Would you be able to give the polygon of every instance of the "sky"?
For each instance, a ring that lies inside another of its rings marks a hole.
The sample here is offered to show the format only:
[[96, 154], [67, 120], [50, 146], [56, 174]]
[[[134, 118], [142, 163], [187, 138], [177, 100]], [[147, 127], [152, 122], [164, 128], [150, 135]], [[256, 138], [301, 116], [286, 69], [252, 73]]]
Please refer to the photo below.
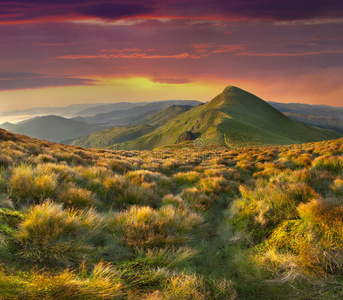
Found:
[[162, 100], [173, 99], [189, 99], [208, 101], [221, 92], [227, 85], [234, 85], [253, 93], [266, 100], [281, 102], [294, 102], [343, 106], [343, 0], [148, 0], [144, 1], [128, 0], [103, 1], [95, 0], [0, 0], [0, 112], [37, 106], [62, 106], [76, 103]]

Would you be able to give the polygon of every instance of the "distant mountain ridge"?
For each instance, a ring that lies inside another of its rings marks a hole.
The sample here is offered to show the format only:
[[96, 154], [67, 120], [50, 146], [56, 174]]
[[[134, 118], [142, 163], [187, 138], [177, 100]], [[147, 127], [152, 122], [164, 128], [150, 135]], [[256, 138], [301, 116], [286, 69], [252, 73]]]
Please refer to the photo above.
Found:
[[269, 104], [280, 111], [281, 112], [286, 113], [305, 114], [319, 117], [330, 118], [334, 118], [343, 119], [343, 107], [336, 107], [325, 105], [314, 105], [298, 103], [285, 103], [271, 102], [270, 100]]
[[287, 113], [285, 113], [289, 118], [308, 124], [319, 127], [324, 128], [331, 129], [343, 134], [343, 118], [328, 118], [315, 116], [307, 114]]
[[[148, 150], [173, 144], [186, 138], [190, 139], [201, 138], [206, 145], [219, 145], [229, 147], [235, 147], [255, 145], [282, 144], [289, 144], [309, 142], [340, 138], [340, 134], [336, 132], [313, 127], [290, 119], [266, 102], [254, 95], [234, 86], [229, 86], [220, 94], [211, 101], [205, 104], [196, 106], [184, 112], [177, 114], [150, 132], [137, 138], [132, 139], [125, 142], [118, 142], [112, 145], [121, 149], [127, 149]], [[101, 145], [92, 141], [92, 137], [100, 138], [96, 133], [87, 138], [87, 142], [95, 148]], [[116, 129], [111, 129], [110, 133], [112, 136]], [[122, 133], [126, 128], [120, 127]], [[102, 137], [106, 140], [106, 134]], [[80, 144], [76, 140], [76, 144]], [[110, 147], [107, 142], [107, 147]]]
[[[200, 136], [208, 144], [214, 144], [228, 146], [272, 144], [276, 143], [285, 144], [321, 140], [331, 136], [337, 139], [337, 133], [320, 130], [315, 132], [313, 127], [293, 121], [278, 112], [278, 110], [287, 115], [292, 119], [322, 128], [329, 128], [342, 133], [343, 108], [339, 108], [322, 105], [312, 105], [293, 103], [282, 103], [270, 102], [271, 106], [261, 99], [236, 87], [230, 86], [210, 102], [204, 103], [193, 100], [174, 100], [147, 102], [131, 102], [84, 104], [77, 104], [64, 107], [46, 108], [35, 108], [11, 113], [41, 113], [51, 111], [58, 113], [73, 115], [69, 118], [53, 115], [39, 116], [14, 124], [7, 122], [3, 123], [0, 127], [16, 133], [54, 142], [73, 143], [83, 145], [87, 147], [109, 147], [113, 145], [125, 149], [151, 149], [177, 143], [186, 143]], [[328, 115], [337, 117], [324, 117]]]
[[[135, 104], [123, 103], [118, 103], [117, 109], [118, 108], [132, 107], [130, 108], [122, 110], [114, 110], [104, 114], [100, 114], [93, 117], [83, 117], [79, 116], [70, 119], [54, 115], [36, 117], [13, 124], [9, 122], [6, 122], [0, 125], [1, 128], [20, 134], [28, 135], [34, 138], [46, 140], [54, 142], [62, 142], [68, 144], [74, 140], [87, 136], [94, 132], [104, 129], [120, 125], [128, 125], [134, 122], [138, 122], [149, 116], [158, 112], [164, 108], [172, 106], [178, 103], [186, 104], [190, 107], [192, 105], [196, 105], [201, 102], [190, 100], [171, 100], [139, 105], [139, 106], [130, 107]], [[107, 118], [102, 115], [109, 116]], [[112, 108], [114, 106], [108, 106]], [[147, 133], [147, 131], [142, 132]]]
[[121, 119], [126, 118], [132, 118], [132, 121], [136, 120], [136, 116], [140, 115], [144, 115], [144, 117], [151, 115], [161, 110], [173, 105], [188, 105], [192, 106], [196, 105], [200, 103], [199, 101], [191, 100], [170, 100], [166, 101], [162, 101], [150, 103], [142, 106], [136, 106], [126, 110], [115, 110], [90, 117], [86, 117], [85, 120], [92, 124], [101, 123], [118, 124], [122, 124]]
[[143, 106], [149, 104], [165, 103], [168, 102], [174, 104], [178, 104], [184, 101], [191, 101], [188, 103], [200, 103], [199, 101], [193, 100], [162, 100], [160, 101], [129, 102], [102, 103], [92, 103], [74, 104], [66, 106], [56, 107], [34, 107], [26, 109], [21, 110], [17, 110], [5, 112], [0, 112], [0, 116], [17, 116], [21, 115], [30, 116], [40, 116], [55, 115], [67, 118], [82, 117], [90, 117], [95, 116], [99, 114], [108, 113], [112, 111], [121, 111], [130, 109], [136, 107]]
[[170, 119], [182, 113], [187, 111], [192, 108], [192, 106], [180, 105], [172, 105], [140, 121], [135, 122], [127, 126], [123, 126], [106, 129], [99, 131], [94, 133], [89, 136], [78, 139], [72, 142], [72, 144], [84, 147], [101, 148], [108, 147], [115, 144], [122, 143], [138, 138], [147, 134], [153, 131], [157, 128], [165, 124]]
[[84, 122], [77, 120], [67, 119], [62, 117], [56, 116], [44, 116], [42, 117], [37, 117], [21, 122], [17, 124], [5, 123], [0, 125], [0, 127], [11, 132], [29, 136], [35, 138], [43, 140], [47, 140], [53, 142], [61, 142], [65, 140], [75, 139], [84, 136], [101, 129], [101, 126], [93, 126]]

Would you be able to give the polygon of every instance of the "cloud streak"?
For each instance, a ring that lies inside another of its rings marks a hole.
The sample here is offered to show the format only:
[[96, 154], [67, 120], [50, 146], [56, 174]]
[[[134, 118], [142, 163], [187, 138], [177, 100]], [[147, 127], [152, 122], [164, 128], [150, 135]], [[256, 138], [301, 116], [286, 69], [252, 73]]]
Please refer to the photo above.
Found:
[[310, 20], [333, 19], [342, 19], [343, 2], [339, 0], [257, 0], [253, 1], [249, 0], [228, 0], [224, 1], [220, 0], [199, 0], [195, 5], [193, 0], [181, 0], [177, 1], [159, 0], [152, 0], [142, 3], [142, 1], [130, 0], [123, 1], [117, 0], [97, 0], [60, 1], [54, 0], [37, 1], [33, 0], [15, 0], [11, 2], [0, 0], [0, 16], [1, 24], [7, 24], [39, 22], [59, 22], [75, 20], [84, 20], [97, 18], [105, 21], [118, 20], [128, 18], [144, 18], [148, 19], [152, 18], [187, 19], [193, 18], [213, 20], [262, 20], [285, 21]]
[[7, 90], [11, 90], [32, 89], [46, 87], [76, 86], [87, 85], [92, 85], [96, 81], [87, 79], [66, 77], [51, 77], [47, 75], [43, 74], [36, 73], [16, 72], [4, 72], [0, 74], [0, 90], [4, 91]]

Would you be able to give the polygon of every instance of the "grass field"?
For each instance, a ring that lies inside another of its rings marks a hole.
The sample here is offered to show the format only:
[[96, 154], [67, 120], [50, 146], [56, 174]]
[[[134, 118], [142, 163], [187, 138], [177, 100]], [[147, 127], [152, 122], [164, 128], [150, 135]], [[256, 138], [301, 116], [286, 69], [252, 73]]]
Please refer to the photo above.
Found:
[[343, 139], [295, 145], [223, 149], [211, 146], [200, 149], [175, 146], [155, 151], [119, 151], [87, 149], [44, 142], [0, 131], [0, 299], [224, 299], [341, 299], [343, 292], [342, 278], [343, 254]]

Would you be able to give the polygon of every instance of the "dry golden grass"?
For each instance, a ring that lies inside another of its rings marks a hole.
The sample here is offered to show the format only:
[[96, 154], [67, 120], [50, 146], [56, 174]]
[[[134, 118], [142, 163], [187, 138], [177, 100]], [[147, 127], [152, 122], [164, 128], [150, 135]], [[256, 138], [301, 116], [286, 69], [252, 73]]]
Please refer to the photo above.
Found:
[[[237, 149], [180, 149], [176, 146], [158, 151], [119, 151], [87, 149], [44, 142], [0, 131], [2, 138], [0, 145], [0, 257], [3, 269], [0, 273], [0, 299], [213, 299], [250, 299], [252, 294], [255, 299], [277, 299], [283, 296], [293, 299], [297, 294], [302, 299], [316, 299], [321, 295], [326, 299], [333, 299], [342, 292], [339, 286], [343, 265], [343, 202], [343, 175], [342, 170], [343, 140], [288, 146], [274, 146]], [[82, 264], [86, 260], [90, 267]]]

